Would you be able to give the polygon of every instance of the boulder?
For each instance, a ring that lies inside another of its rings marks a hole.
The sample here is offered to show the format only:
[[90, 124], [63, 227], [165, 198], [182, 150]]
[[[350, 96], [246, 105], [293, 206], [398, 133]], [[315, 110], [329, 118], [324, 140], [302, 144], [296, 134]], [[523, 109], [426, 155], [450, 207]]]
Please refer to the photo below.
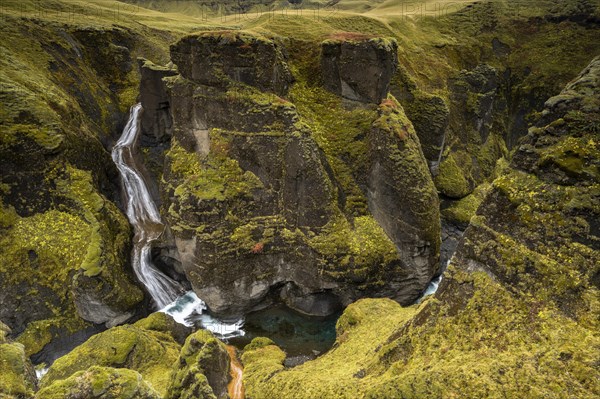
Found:
[[164, 395], [169, 381], [170, 370], [176, 360], [181, 346], [174, 340], [172, 331], [168, 327], [156, 328], [156, 320], [152, 322], [140, 320], [139, 324], [115, 327], [93, 336], [66, 355], [56, 360], [42, 379], [41, 384], [43, 388], [67, 379], [78, 372], [84, 371], [93, 366], [120, 368], [125, 368], [137, 371], [160, 395]]

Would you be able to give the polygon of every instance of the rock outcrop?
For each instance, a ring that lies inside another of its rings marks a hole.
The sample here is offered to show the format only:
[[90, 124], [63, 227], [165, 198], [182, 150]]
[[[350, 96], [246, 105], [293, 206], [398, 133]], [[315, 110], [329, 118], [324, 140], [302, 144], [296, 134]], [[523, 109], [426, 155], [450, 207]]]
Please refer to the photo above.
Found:
[[440, 267], [438, 256], [440, 252], [440, 241], [439, 208], [437, 194], [416, 134], [412, 125], [395, 99], [391, 98], [382, 103], [379, 117], [374, 123], [369, 136], [369, 151], [371, 162], [368, 178], [368, 194], [369, 208], [374, 217], [397, 247], [404, 265], [411, 270], [410, 275], [415, 281], [407, 281], [403, 291], [412, 289], [418, 295], [420, 288], [428, 283], [433, 275], [437, 275]]
[[65, 380], [61, 380], [41, 389], [35, 396], [36, 399], [78, 399], [82, 398], [93, 399], [162, 399], [161, 395], [153, 389], [151, 385], [146, 382], [138, 372], [123, 368], [115, 368], [107, 367], [93, 366], [84, 371], [78, 371]]
[[256, 35], [233, 31], [223, 31], [221, 32], [212, 32], [184, 37], [171, 47], [171, 59], [178, 66], [180, 74], [186, 79], [202, 85], [217, 86], [225, 83], [224, 77], [256, 87], [263, 91], [271, 91], [281, 96], [285, 95], [292, 80], [286, 61], [282, 46], [272, 40]]
[[171, 317], [160, 314], [149, 319], [139, 320], [135, 325], [118, 326], [93, 336], [83, 344], [77, 347], [68, 354], [56, 360], [41, 381], [42, 389], [56, 384], [63, 385], [70, 382], [62, 382], [71, 378], [76, 380], [82, 374], [74, 375], [78, 372], [84, 372], [91, 367], [96, 366], [115, 368], [126, 368], [138, 372], [162, 397], [165, 393], [170, 380], [169, 376], [171, 368], [177, 359], [181, 346], [175, 341], [173, 332], [169, 325], [174, 323], [163, 319]]
[[322, 43], [321, 61], [324, 87], [345, 99], [363, 102], [369, 102], [377, 104], [387, 96], [391, 79], [396, 70], [398, 62], [397, 55], [397, 45], [396, 40], [381, 38], [355, 40], [351, 37], [347, 40], [341, 39], [337, 40], [331, 39]]
[[165, 77], [177, 75], [177, 71], [171, 68], [158, 66], [147, 60], [141, 58], [137, 60], [140, 73], [140, 98], [144, 98], [144, 108], [146, 112], [142, 114], [140, 122], [142, 137], [142, 146], [148, 146], [148, 144], [154, 147], [158, 146], [170, 140], [172, 125], [169, 109], [169, 102], [165, 86], [162, 80]]
[[[171, 145], [167, 153], [162, 188], [163, 211], [173, 233], [178, 254], [177, 259], [196, 292], [215, 313], [238, 314], [279, 301], [306, 314], [326, 315], [364, 295], [389, 296], [407, 304], [416, 299], [436, 272], [439, 247], [439, 221], [433, 184], [426, 173], [419, 178], [415, 170], [428, 171], [416, 137], [400, 109], [387, 114], [362, 132], [364, 138], [373, 129], [373, 143], [387, 135], [409, 132], [406, 144], [400, 143], [403, 138], [391, 138], [378, 156], [373, 152], [373, 205], [379, 214], [375, 219], [366, 209], [357, 215], [345, 215], [346, 193], [329, 161], [294, 104], [274, 94], [286, 92], [280, 82], [288, 68], [281, 45], [269, 39], [240, 32], [207, 32], [186, 37], [172, 47], [172, 57], [182, 75], [164, 78], [173, 123]], [[386, 70], [393, 67], [394, 41], [376, 39], [364, 43], [365, 48], [386, 53], [390, 61], [380, 67]], [[381, 192], [381, 183], [375, 181], [379, 169], [404, 178], [390, 191]], [[401, 194], [405, 200], [402, 206], [390, 206], [392, 198], [408, 186], [425, 195]], [[387, 161], [388, 151], [412, 161], [407, 163]], [[239, 46], [255, 49], [255, 55], [239, 58], [246, 53], [234, 52]], [[215, 62], [207, 71], [204, 57], [209, 49]], [[368, 147], [361, 144], [362, 158], [369, 159]], [[386, 83], [378, 86], [378, 97], [388, 89]], [[392, 218], [381, 228], [384, 213]]]
[[447, 137], [448, 144], [440, 157], [441, 161], [434, 171], [436, 188], [445, 196], [456, 199], [462, 198], [473, 192], [474, 188], [487, 178], [491, 177], [497, 160], [507, 153], [504, 138], [504, 124], [507, 117], [506, 99], [501, 87], [501, 77], [497, 70], [486, 64], [481, 64], [471, 70], [462, 70], [457, 77], [449, 80], [451, 118], [449, 118]]
[[189, 336], [182, 348], [177, 362], [172, 372], [169, 384], [165, 398], [170, 399], [228, 399], [227, 387], [229, 379], [229, 371], [230, 359], [224, 344], [216, 338], [209, 331], [201, 330]]
[[34, 369], [28, 357], [22, 344], [14, 342], [6, 337], [11, 332], [9, 327], [0, 321], [0, 398], [27, 398], [32, 397], [37, 387], [37, 380]]

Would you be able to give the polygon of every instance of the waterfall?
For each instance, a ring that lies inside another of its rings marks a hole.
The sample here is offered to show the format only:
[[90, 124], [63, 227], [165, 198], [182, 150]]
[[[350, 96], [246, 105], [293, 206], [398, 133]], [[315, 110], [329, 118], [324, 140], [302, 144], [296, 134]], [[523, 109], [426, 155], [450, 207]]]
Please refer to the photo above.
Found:
[[112, 150], [112, 158], [120, 172], [126, 195], [127, 205], [126, 214], [135, 231], [132, 254], [132, 266], [137, 277], [147, 290], [158, 307], [162, 308], [174, 301], [184, 290], [180, 284], [164, 274], [153, 265], [150, 252], [152, 242], [158, 238], [162, 233], [164, 226], [161, 221], [159, 213], [151, 197], [148, 189], [141, 175], [136, 168], [133, 152], [139, 133], [139, 120], [142, 109], [141, 104], [136, 104], [131, 109], [130, 116], [122, 135]]
[[127, 203], [126, 213], [135, 233], [133, 241], [132, 258], [132, 266], [137, 277], [144, 286], [161, 312], [169, 314], [179, 323], [189, 326], [199, 324], [222, 338], [227, 338], [244, 335], [243, 326], [243, 319], [226, 322], [219, 320], [205, 313], [206, 304], [192, 291], [185, 293], [183, 287], [176, 281], [163, 274], [152, 262], [150, 253], [152, 242], [159, 238], [164, 229], [158, 210], [140, 173], [137, 168], [133, 154], [139, 132], [139, 120], [142, 109], [141, 104], [136, 104], [131, 109], [130, 116], [122, 135], [115, 145], [112, 151], [112, 157], [120, 173], [125, 191]]

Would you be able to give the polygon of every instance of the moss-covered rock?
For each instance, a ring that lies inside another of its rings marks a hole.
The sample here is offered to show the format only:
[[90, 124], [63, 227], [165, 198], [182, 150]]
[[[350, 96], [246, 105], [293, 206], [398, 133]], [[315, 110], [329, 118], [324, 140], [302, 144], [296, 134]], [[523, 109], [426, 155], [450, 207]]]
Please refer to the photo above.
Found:
[[[367, 176], [370, 167], [368, 135], [377, 116], [374, 106], [344, 110], [342, 99], [318, 87], [310, 87], [302, 55], [295, 53], [289, 57], [291, 68], [298, 73], [298, 83], [290, 91], [290, 102], [225, 76], [226, 86], [211, 81], [187, 79], [185, 75], [165, 78], [173, 123], [173, 135], [163, 176], [163, 211], [173, 231], [181, 263], [196, 292], [217, 313], [241, 313], [275, 298], [304, 313], [324, 315], [332, 313], [340, 306], [365, 295], [390, 296], [407, 303], [415, 299], [435, 272], [430, 266], [437, 262], [438, 240], [433, 219], [431, 245], [423, 238], [405, 236], [406, 245], [397, 247], [407, 255], [399, 254], [390, 235], [368, 211]], [[423, 179], [411, 179], [409, 185], [435, 194], [414, 135], [400, 155], [415, 161], [393, 167], [391, 173], [407, 173], [416, 167], [425, 171]], [[430, 204], [434, 212], [417, 221], [395, 208], [386, 210], [394, 214], [394, 225], [406, 216], [406, 224], [427, 225], [438, 205]], [[185, 38], [180, 45], [201, 52], [202, 42], [223, 33], [206, 34], [197, 39]], [[424, 248], [425, 265], [410, 263], [415, 241]], [[406, 196], [406, 209], [421, 206], [422, 196]], [[384, 47], [391, 53], [392, 41], [371, 40], [369, 46]], [[222, 48], [214, 47], [214, 52], [228, 53], [230, 41], [223, 39]], [[331, 105], [349, 119], [340, 119], [326, 108]], [[416, 284], [414, 277], [415, 267], [426, 269]], [[224, 58], [223, 63], [233, 67], [236, 60]], [[172, 47], [176, 59], [179, 44]]]
[[116, 327], [93, 336], [83, 344], [77, 347], [68, 354], [56, 360], [41, 381], [42, 387], [47, 387], [59, 381], [67, 379], [79, 371], [84, 371], [93, 366], [127, 368], [139, 372], [146, 382], [161, 395], [164, 395], [170, 380], [170, 370], [177, 359], [180, 347], [169, 332], [145, 329], [144, 326], [153, 326], [157, 323], [146, 321], [140, 321], [139, 324]]
[[209, 331], [200, 330], [188, 337], [181, 350], [178, 361], [171, 375], [166, 397], [168, 399], [193, 399], [197, 398], [212, 399], [228, 398], [227, 387], [229, 379], [229, 371], [230, 359], [224, 344], [213, 336]]
[[192, 332], [192, 328], [179, 323], [170, 316], [162, 312], [155, 312], [133, 324], [135, 326], [147, 330], [160, 332], [170, 334], [175, 341], [182, 345], [188, 336]]
[[443, 209], [441, 213], [444, 219], [456, 225], [466, 227], [470, 220], [474, 215], [480, 205], [492, 186], [488, 183], [483, 183], [476, 188], [472, 193], [461, 199], [452, 203]]
[[285, 61], [285, 50], [276, 42], [260, 35], [237, 31], [209, 31], [188, 36], [181, 39], [175, 44], [171, 46], [171, 59], [177, 66], [182, 76], [197, 83], [214, 86], [227, 84], [227, 79], [230, 79], [273, 92], [279, 95], [286, 95], [292, 77]]
[[102, 399], [160, 399], [162, 396], [147, 383], [138, 372], [129, 369], [93, 366], [86, 370], [77, 372], [65, 379], [57, 381], [43, 388], [36, 394], [35, 398], [44, 399], [75, 399], [79, 398]]
[[13, 398], [31, 398], [37, 388], [37, 380], [34, 369], [28, 357], [22, 344], [13, 342], [5, 336], [10, 333], [10, 328], [0, 321], [0, 397], [4, 399]]
[[371, 163], [368, 178], [368, 192], [369, 208], [375, 218], [397, 247], [410, 277], [414, 281], [411, 287], [417, 295], [424, 290], [433, 275], [437, 274], [439, 269], [440, 231], [439, 205], [436, 191], [417, 136], [411, 123], [406, 117], [400, 104], [391, 96], [380, 105], [379, 118], [373, 123], [373, 127], [369, 135], [369, 156]]
[[143, 299], [142, 292], [133, 284], [131, 275], [125, 271], [130, 245], [130, 229], [125, 218], [116, 206], [95, 190], [90, 173], [68, 166], [51, 171], [47, 177], [54, 187], [52, 194], [59, 204], [44, 212], [25, 217], [18, 216], [12, 206], [1, 208], [7, 222], [3, 225], [4, 234], [0, 240], [6, 262], [0, 268], [5, 286], [1, 295], [8, 297], [1, 311], [2, 317], [15, 326], [15, 333], [21, 334], [20, 342], [26, 345], [28, 354], [36, 353], [58, 333], [74, 332], [86, 326], [84, 320], [99, 323], [114, 323], [131, 317], [133, 308]]

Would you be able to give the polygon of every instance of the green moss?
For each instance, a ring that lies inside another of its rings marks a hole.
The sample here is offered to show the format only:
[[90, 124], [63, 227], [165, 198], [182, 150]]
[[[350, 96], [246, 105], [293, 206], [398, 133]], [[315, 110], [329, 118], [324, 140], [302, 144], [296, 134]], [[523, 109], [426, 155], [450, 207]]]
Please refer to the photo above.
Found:
[[114, 328], [93, 336], [83, 344], [77, 347], [68, 354], [56, 360], [42, 380], [42, 386], [46, 387], [56, 381], [65, 380], [77, 372], [85, 370], [92, 366], [127, 368], [138, 371], [149, 384], [161, 394], [165, 394], [169, 379], [169, 369], [176, 360], [180, 347], [168, 333], [146, 330], [137, 326], [124, 326]]
[[[359, 216], [367, 213], [367, 202], [364, 194], [360, 187], [368, 166], [368, 145], [365, 137], [377, 115], [375, 107], [345, 109], [340, 98], [322, 88], [310, 86], [302, 82], [297, 82], [290, 91], [290, 97], [296, 106], [302, 122], [306, 123], [312, 132], [312, 136], [323, 151], [346, 195], [345, 212], [350, 215]], [[292, 67], [301, 61], [292, 60]]]
[[270, 339], [266, 337], [255, 337], [249, 344], [244, 347], [244, 352], [247, 352], [263, 348], [271, 345], [275, 345], [275, 343]]
[[471, 218], [475, 213], [485, 197], [485, 196], [489, 191], [490, 187], [490, 183], [484, 183], [479, 186], [470, 194], [454, 203], [448, 207], [442, 210], [442, 216], [447, 220], [464, 225], [469, 223]]
[[67, 379], [58, 381], [42, 389], [36, 394], [36, 398], [43, 399], [61, 399], [75, 397], [84, 397], [92, 399], [158, 399], [162, 396], [152, 388], [142, 377], [138, 372], [128, 369], [93, 366], [84, 371], [78, 371]]
[[227, 139], [216, 131], [212, 131], [211, 136], [211, 152], [208, 157], [201, 160], [197, 153], [185, 151], [174, 138], [170, 149], [167, 155], [171, 161], [171, 170], [175, 173], [174, 180], [180, 182], [175, 189], [174, 193], [180, 202], [185, 202], [190, 195], [199, 200], [214, 200], [221, 201], [238, 196], [249, 195], [251, 190], [262, 186], [260, 179], [250, 172], [241, 170], [237, 161], [226, 156], [228, 145]]
[[16, 343], [2, 342], [0, 346], [0, 397], [5, 398], [11, 398], [32, 397], [36, 385], [26, 375], [34, 372], [25, 353], [23, 345]]
[[433, 178], [437, 189], [442, 193], [452, 198], [460, 198], [464, 197], [470, 193], [471, 189], [469, 182], [464, 175], [468, 175], [464, 170], [471, 164], [469, 155], [465, 153], [451, 153], [439, 164], [439, 173]]
[[595, 138], [587, 136], [581, 137], [568, 137], [561, 141], [559, 145], [553, 146], [543, 151], [538, 162], [538, 166], [545, 167], [554, 165], [570, 177], [586, 177], [600, 180], [600, 171], [597, 165], [593, 164], [593, 160], [600, 158], [600, 145]]
[[[229, 377], [229, 356], [224, 344], [213, 336], [208, 330], [199, 330], [188, 337], [181, 350], [178, 362], [170, 377], [167, 398], [193, 399], [197, 398], [208, 399], [217, 399], [210, 383], [216, 384], [218, 380], [225, 387]], [[206, 377], [210, 376], [211, 381]]]
[[[353, 226], [343, 217], [339, 217], [329, 222], [318, 235], [309, 238], [308, 245], [325, 258], [324, 266], [326, 272], [335, 278], [346, 278], [350, 276], [360, 281], [371, 280], [380, 272], [384, 266], [399, 258], [396, 248], [376, 221], [370, 216], [362, 216], [354, 219]], [[351, 264], [352, 268], [348, 269]]]
[[272, 398], [282, 397], [293, 398], [358, 398], [372, 380], [366, 380], [355, 377], [365, 372], [364, 368], [368, 365], [376, 347], [384, 345], [387, 338], [395, 328], [402, 324], [414, 313], [415, 309], [403, 309], [396, 303], [390, 300], [381, 300], [363, 299], [349, 306], [339, 320], [336, 327], [337, 335], [336, 343], [332, 349], [317, 360], [305, 363], [292, 369], [285, 370], [282, 363], [286, 355], [277, 347], [266, 343], [252, 344], [244, 350], [242, 358], [244, 365], [244, 379], [247, 395], [251, 397]]

